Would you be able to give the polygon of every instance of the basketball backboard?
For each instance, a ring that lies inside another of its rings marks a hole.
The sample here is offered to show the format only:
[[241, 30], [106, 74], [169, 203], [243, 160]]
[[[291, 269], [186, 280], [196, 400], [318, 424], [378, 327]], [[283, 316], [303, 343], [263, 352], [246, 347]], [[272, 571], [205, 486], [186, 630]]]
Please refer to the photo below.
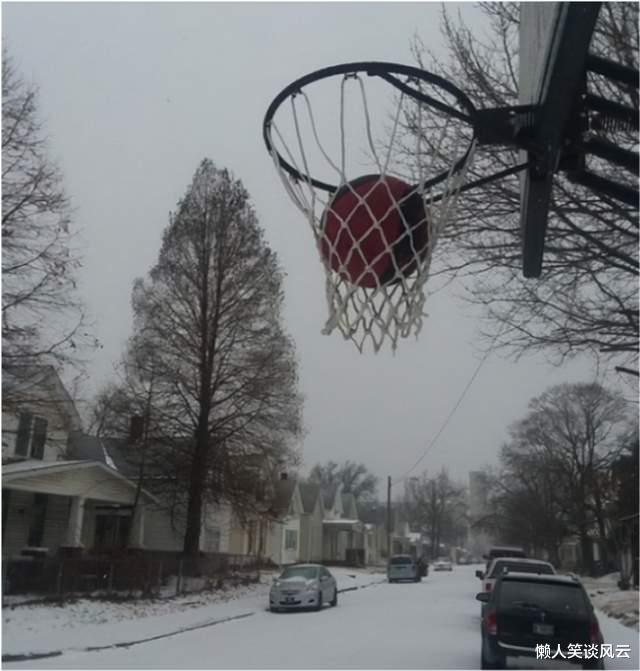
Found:
[[539, 105], [534, 126], [532, 142], [538, 149], [522, 152], [531, 165], [521, 175], [521, 223], [523, 254], [523, 272], [525, 277], [538, 277], [541, 272], [545, 238], [554, 173], [558, 170], [563, 146], [572, 122], [572, 116], [584, 91], [587, 56], [601, 2], [522, 2], [521, 6], [520, 23], [519, 92], [521, 105]]

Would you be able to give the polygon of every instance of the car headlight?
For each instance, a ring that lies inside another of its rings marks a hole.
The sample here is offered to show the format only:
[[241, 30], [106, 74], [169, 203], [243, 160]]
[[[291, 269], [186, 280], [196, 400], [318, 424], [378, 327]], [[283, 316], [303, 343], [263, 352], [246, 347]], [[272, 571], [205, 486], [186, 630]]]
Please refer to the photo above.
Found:
[[319, 582], [314, 579], [310, 579], [312, 580], [307, 580], [306, 585], [308, 590], [314, 590], [319, 588]]

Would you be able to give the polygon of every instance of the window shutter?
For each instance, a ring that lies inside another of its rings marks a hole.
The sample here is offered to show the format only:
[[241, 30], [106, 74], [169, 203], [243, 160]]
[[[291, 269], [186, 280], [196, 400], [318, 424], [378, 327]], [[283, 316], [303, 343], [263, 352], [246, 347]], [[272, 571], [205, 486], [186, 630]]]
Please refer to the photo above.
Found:
[[32, 458], [42, 460], [44, 455], [44, 448], [46, 440], [47, 429], [48, 423], [46, 419], [40, 417], [36, 417], [34, 423], [31, 453]]
[[33, 414], [29, 412], [21, 412], [19, 419], [19, 423], [15, 448], [15, 454], [18, 455], [27, 457], [28, 454]]

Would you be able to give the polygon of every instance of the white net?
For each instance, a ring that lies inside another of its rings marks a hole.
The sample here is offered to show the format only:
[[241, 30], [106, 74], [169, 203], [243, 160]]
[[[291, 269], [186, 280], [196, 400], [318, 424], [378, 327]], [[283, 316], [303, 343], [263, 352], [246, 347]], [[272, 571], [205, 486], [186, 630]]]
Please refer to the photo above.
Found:
[[[322, 333], [329, 334], [337, 329], [345, 339], [351, 339], [362, 353], [369, 342], [376, 353], [387, 341], [395, 351], [399, 339], [419, 334], [425, 318], [425, 289], [436, 244], [445, 225], [453, 219], [456, 200], [476, 145], [468, 126], [455, 118], [432, 114], [430, 107], [399, 91], [389, 96], [389, 86], [378, 80], [373, 83], [386, 89], [382, 95], [372, 87], [372, 79], [355, 72], [341, 77], [338, 110], [331, 113], [331, 95], [325, 86], [315, 97], [303, 89], [290, 96], [269, 126], [272, 155], [288, 194], [310, 224], [324, 268], [328, 317]], [[427, 132], [440, 138], [436, 151], [425, 152], [424, 137]], [[435, 85], [428, 95], [451, 105], [447, 92]], [[300, 174], [295, 179], [281, 166], [281, 156]], [[437, 174], [443, 174], [442, 181], [431, 187], [427, 184]], [[321, 125], [313, 110], [320, 108], [325, 122]], [[377, 118], [371, 113], [372, 108], [384, 110]], [[427, 83], [411, 83], [424, 92]], [[455, 164], [467, 152], [463, 165]], [[384, 105], [391, 96], [393, 108]], [[312, 181], [325, 178], [320, 187]], [[327, 190], [328, 184], [335, 184], [335, 190]]]

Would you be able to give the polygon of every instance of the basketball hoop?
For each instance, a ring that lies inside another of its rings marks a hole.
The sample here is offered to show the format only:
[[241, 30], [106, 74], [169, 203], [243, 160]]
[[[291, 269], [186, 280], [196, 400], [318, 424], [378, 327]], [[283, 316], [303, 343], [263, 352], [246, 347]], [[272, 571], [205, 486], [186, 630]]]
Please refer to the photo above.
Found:
[[[476, 110], [466, 94], [444, 78], [415, 67], [381, 62], [358, 62], [324, 68], [295, 81], [276, 96], [267, 111], [263, 125], [263, 138], [288, 194], [309, 222], [324, 269], [329, 315], [322, 333], [338, 330], [362, 351], [369, 339], [377, 353], [387, 338], [395, 351], [399, 339], [420, 333], [424, 318], [425, 290], [435, 249], [445, 227], [453, 220], [458, 193], [525, 170], [521, 195], [521, 228], [523, 232], [523, 272], [526, 277], [539, 277], [554, 175], [560, 171], [599, 194], [637, 209], [640, 201], [636, 178], [640, 172], [637, 146], [631, 149], [618, 144], [614, 137], [592, 137], [594, 128], [610, 132], [621, 126], [638, 131], [637, 109], [581, 91], [579, 78], [595, 72], [613, 81], [638, 88], [638, 70], [587, 54], [600, 3], [543, 3], [554, 6], [546, 18], [548, 43], [536, 60], [539, 65], [524, 92], [534, 87], [538, 93], [524, 96], [525, 104]], [[525, 161], [490, 175], [464, 183], [477, 145], [499, 145], [523, 150]], [[585, 165], [585, 157], [591, 155], [634, 176], [635, 185], [592, 172]], [[537, 33], [529, 31], [531, 52], [541, 49]], [[386, 114], [381, 121], [371, 112], [382, 108]], [[391, 98], [393, 105], [386, 110], [381, 102]], [[409, 148], [406, 137], [415, 138]], [[376, 89], [386, 89], [380, 98]]]
[[[296, 80], [275, 97], [266, 114], [263, 128], [264, 140], [291, 199], [309, 222], [323, 264], [329, 315], [322, 333], [328, 334], [337, 329], [362, 351], [369, 339], [377, 353], [387, 338], [395, 351], [399, 338], [420, 333], [424, 316], [425, 287], [437, 241], [454, 212], [456, 200], [475, 150], [474, 106], [462, 91], [438, 76], [413, 67], [386, 63], [364, 62], [328, 67]], [[339, 141], [331, 150], [313, 106], [325, 107], [329, 88], [316, 87], [322, 96], [314, 98], [313, 86], [339, 79], [339, 95], [331, 111], [333, 139], [337, 125]], [[372, 114], [371, 99], [380, 87], [392, 87], [395, 97], [382, 122]], [[426, 156], [423, 137], [426, 132], [439, 134], [438, 151]], [[409, 150], [400, 128], [410, 124], [418, 140]], [[448, 123], [436, 125], [429, 111], [436, 109], [447, 114]], [[356, 135], [360, 141], [354, 149], [351, 145]], [[407, 161], [408, 154], [416, 157], [410, 166]]]

